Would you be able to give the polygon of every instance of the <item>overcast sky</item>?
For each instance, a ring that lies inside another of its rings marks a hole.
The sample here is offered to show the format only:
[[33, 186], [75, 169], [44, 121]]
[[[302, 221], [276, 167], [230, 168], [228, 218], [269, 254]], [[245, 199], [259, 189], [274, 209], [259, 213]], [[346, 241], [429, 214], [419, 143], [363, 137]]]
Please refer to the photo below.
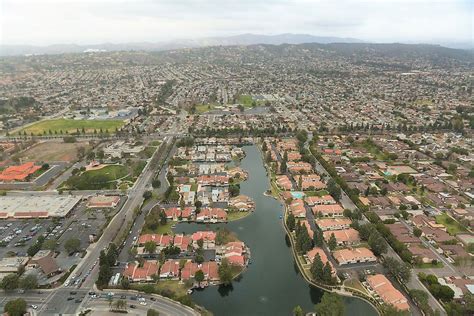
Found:
[[44, 45], [62, 43], [93, 44], [108, 42], [118, 43], [147, 41], [156, 42], [184, 38], [198, 38], [210, 36], [223, 36], [247, 33], [269, 34], [288, 33], [304, 33], [323, 36], [352, 37], [368, 41], [387, 42], [463, 42], [472, 41], [474, 32], [473, 19], [473, 0], [0, 0], [0, 44], [23, 44]]

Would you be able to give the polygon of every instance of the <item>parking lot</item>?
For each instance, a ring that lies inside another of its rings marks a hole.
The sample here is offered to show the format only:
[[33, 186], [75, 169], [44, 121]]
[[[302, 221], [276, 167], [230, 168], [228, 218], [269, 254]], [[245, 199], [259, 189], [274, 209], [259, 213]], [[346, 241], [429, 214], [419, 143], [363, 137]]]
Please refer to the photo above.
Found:
[[27, 256], [27, 249], [36, 242], [38, 237], [47, 233], [48, 229], [52, 230], [54, 225], [52, 220], [47, 219], [45, 220], [6, 220], [0, 221], [0, 257], [6, 257], [15, 255], [20, 256]]
[[[27, 256], [27, 252], [28, 248], [35, 244], [39, 236], [44, 235], [46, 244], [50, 240], [56, 240], [55, 254], [55, 261], [62, 270], [66, 271], [72, 266], [79, 263], [91, 241], [90, 236], [97, 238], [103, 228], [107, 223], [109, 219], [115, 215], [122, 205], [125, 199], [122, 199], [116, 208], [112, 209], [88, 209], [86, 200], [80, 202], [65, 218], [43, 219], [7, 220], [0, 221], [0, 257], [15, 256]], [[80, 251], [73, 253], [68, 253], [64, 246], [67, 241], [72, 238], [76, 238], [80, 240]], [[51, 282], [52, 280], [38, 274], [40, 284]]]

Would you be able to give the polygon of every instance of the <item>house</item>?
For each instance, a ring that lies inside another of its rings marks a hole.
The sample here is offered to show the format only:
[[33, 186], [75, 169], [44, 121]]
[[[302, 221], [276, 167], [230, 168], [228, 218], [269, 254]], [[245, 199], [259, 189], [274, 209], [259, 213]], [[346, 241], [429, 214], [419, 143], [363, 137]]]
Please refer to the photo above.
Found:
[[239, 241], [237, 242], [231, 242], [227, 243], [224, 247], [225, 250], [224, 255], [228, 260], [230, 264], [234, 265], [243, 266], [245, 265], [245, 258], [243, 254], [245, 253], [245, 246], [243, 242]]
[[437, 260], [437, 256], [429, 249], [424, 247], [419, 244], [412, 244], [408, 249], [408, 250], [413, 256], [414, 257], [418, 257], [421, 262], [426, 263], [431, 263], [435, 260]]
[[330, 205], [335, 204], [337, 203], [331, 195], [325, 195], [321, 196], [310, 196], [305, 199], [307, 204], [310, 206], [319, 205]]
[[285, 175], [281, 175], [276, 177], [276, 183], [281, 189], [289, 191], [293, 188], [291, 180]]
[[255, 203], [248, 196], [244, 195], [238, 195], [238, 196], [230, 198], [229, 202], [229, 206], [240, 211], [249, 211], [255, 208]]
[[219, 279], [218, 269], [218, 265], [217, 263], [213, 261], [208, 261], [210, 262], [205, 262], [201, 264], [200, 269], [201, 270], [203, 271], [205, 278], [206, 279], [210, 281], [218, 281]]
[[330, 204], [328, 205], [325, 204], [321, 205], [316, 205], [312, 207], [312, 211], [314, 215], [325, 217], [343, 217], [344, 210], [341, 205], [337, 204]]
[[320, 176], [316, 174], [304, 174], [300, 175], [294, 175], [293, 178], [295, 182], [296, 183], [300, 184], [301, 182], [301, 186], [300, 189], [303, 190], [320, 190], [326, 188], [326, 185], [320, 180]]
[[314, 247], [314, 248], [307, 252], [306, 256], [309, 262], [312, 263], [313, 263], [314, 259], [318, 253], [320, 257], [322, 262], [325, 265], [328, 261], [330, 265], [333, 273], [334, 275], [336, 271], [333, 266], [331, 262], [329, 261], [327, 256], [323, 249], [318, 247]]
[[193, 278], [194, 278], [195, 274], [199, 269], [198, 264], [188, 260], [184, 265], [183, 269], [181, 271], [181, 280], [187, 280]]
[[303, 220], [302, 219], [301, 224], [305, 226], [308, 232], [310, 238], [313, 239], [314, 233], [308, 221], [307, 220]]
[[289, 172], [293, 174], [298, 173], [304, 172], [307, 173], [312, 172], [312, 165], [306, 162], [296, 162], [288, 161], [287, 164], [287, 168]]
[[172, 245], [173, 240], [173, 236], [169, 235], [155, 234], [144, 234], [139, 237], [138, 242], [139, 247], [143, 247], [147, 242], [154, 242], [157, 246], [157, 250], [156, 252], [158, 253], [163, 249], [171, 245]]
[[336, 219], [330, 218], [320, 218], [322, 219], [318, 219], [315, 221], [317, 226], [323, 231], [332, 230], [338, 230], [348, 228], [352, 222], [350, 219], [346, 218], [334, 218]]
[[297, 218], [305, 218], [306, 216], [306, 209], [304, 205], [304, 201], [300, 199], [294, 199], [290, 204], [288, 207], [289, 207], [289, 211]]
[[371, 291], [375, 292], [385, 303], [393, 306], [400, 311], [404, 311], [409, 310], [408, 302], [405, 296], [393, 286], [389, 280], [385, 276], [381, 274], [367, 276], [367, 282], [369, 286]]
[[337, 262], [341, 265], [354, 263], [375, 262], [378, 260], [371, 250], [364, 247], [360, 247], [362, 248], [344, 249], [338, 250], [333, 252], [333, 256]]
[[192, 237], [193, 245], [194, 248], [198, 248], [198, 240], [202, 239], [203, 241], [203, 248], [206, 249], [214, 249], [215, 245], [216, 233], [212, 231], [199, 231], [194, 233], [193, 233]]
[[219, 208], [203, 208], [196, 216], [196, 221], [201, 222], [222, 222], [227, 220], [227, 214], [223, 209]]
[[174, 236], [173, 243], [174, 246], [180, 248], [181, 252], [187, 252], [191, 246], [192, 244], [192, 238], [189, 236], [187, 236], [182, 234], [178, 234]]
[[128, 263], [123, 273], [123, 276], [134, 282], [145, 282], [153, 280], [152, 276], [158, 274], [159, 265], [158, 261], [154, 260], [146, 260], [141, 268], [138, 263]]
[[347, 229], [331, 231], [324, 231], [323, 234], [325, 240], [328, 241], [333, 233], [334, 235], [338, 245], [352, 245], [356, 244], [360, 242], [359, 232], [353, 228], [349, 228]]
[[179, 260], [169, 259], [164, 262], [160, 269], [160, 275], [159, 273], [160, 278], [177, 279], [179, 278]]

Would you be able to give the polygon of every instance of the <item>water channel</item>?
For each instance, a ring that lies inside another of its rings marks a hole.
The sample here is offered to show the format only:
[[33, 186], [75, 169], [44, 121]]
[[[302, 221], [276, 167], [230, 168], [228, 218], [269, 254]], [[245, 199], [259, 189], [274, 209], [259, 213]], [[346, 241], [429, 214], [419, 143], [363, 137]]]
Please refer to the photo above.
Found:
[[[182, 223], [177, 225], [175, 232], [192, 233], [199, 230], [213, 230], [220, 226], [225, 226], [230, 230], [237, 233], [238, 237], [248, 245], [251, 251], [251, 264], [238, 279], [234, 281], [231, 287], [221, 287], [213, 286], [199, 291], [195, 291], [192, 295], [194, 301], [217, 315], [292, 315], [292, 309], [299, 304], [305, 312], [314, 311], [314, 305], [320, 301], [323, 291], [308, 284], [301, 275], [293, 258], [287, 237], [279, 216], [283, 214], [282, 205], [276, 199], [262, 195], [270, 186], [260, 153], [256, 146], [245, 146], [246, 157], [241, 161], [241, 167], [249, 172], [249, 179], [241, 184], [241, 193], [249, 196], [256, 202], [256, 211], [244, 218], [227, 224], [213, 225]], [[361, 299], [345, 297], [346, 315], [377, 316], [376, 312], [371, 305]]]

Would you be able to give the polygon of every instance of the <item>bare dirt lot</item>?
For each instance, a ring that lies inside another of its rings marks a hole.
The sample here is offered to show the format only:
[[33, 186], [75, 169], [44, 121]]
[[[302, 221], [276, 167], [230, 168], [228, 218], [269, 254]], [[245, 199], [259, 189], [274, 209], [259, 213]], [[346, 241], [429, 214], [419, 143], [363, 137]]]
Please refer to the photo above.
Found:
[[41, 142], [43, 143], [38, 143], [29, 148], [20, 154], [21, 158], [26, 161], [67, 161], [69, 162], [77, 159], [78, 149], [80, 147], [84, 147], [86, 150], [89, 146], [88, 142], [69, 143], [59, 142]]

